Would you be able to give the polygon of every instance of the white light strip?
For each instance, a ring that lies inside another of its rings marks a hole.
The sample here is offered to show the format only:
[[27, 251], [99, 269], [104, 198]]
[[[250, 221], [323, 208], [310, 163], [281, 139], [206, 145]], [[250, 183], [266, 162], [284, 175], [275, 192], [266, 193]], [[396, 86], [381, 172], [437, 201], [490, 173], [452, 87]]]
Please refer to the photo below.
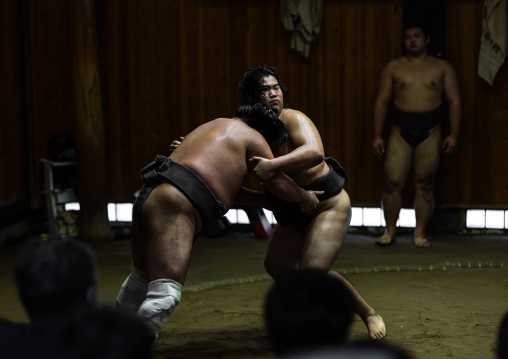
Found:
[[66, 211], [75, 210], [79, 211], [80, 209], [80, 204], [77, 202], [69, 202], [64, 204], [64, 208]]
[[400, 227], [413, 228], [416, 226], [416, 222], [415, 213], [414, 209], [408, 209], [402, 208], [399, 214], [399, 217], [398, 224]]
[[363, 207], [362, 224], [364, 226], [381, 226], [381, 224], [382, 212], [380, 208], [369, 208], [365, 207], [364, 209]]
[[278, 222], [277, 221], [274, 216], [272, 211], [269, 211], [263, 208], [263, 211], [269, 223], [274, 225]]
[[234, 224], [238, 223], [238, 215], [237, 210], [232, 209], [227, 212], [225, 216], [228, 220], [230, 223]]
[[[470, 209], [466, 211], [466, 228], [497, 229], [508, 229], [508, 210], [498, 210]], [[352, 207], [352, 215], [350, 225], [352, 227], [372, 226], [376, 227], [380, 226], [382, 227], [386, 226], [382, 209], [378, 207]], [[108, 217], [111, 222], [132, 222], [132, 203], [108, 203]], [[403, 208], [400, 212], [399, 218], [397, 222], [397, 227], [403, 227], [414, 228], [416, 224], [415, 214], [413, 209], [407, 209]], [[226, 216], [230, 223], [235, 224], [250, 224], [247, 214], [242, 210], [232, 209], [227, 212]], [[79, 211], [80, 207], [79, 202], [71, 202], [63, 204], [66, 211], [74, 210]], [[263, 209], [265, 216], [270, 224], [276, 224], [277, 222], [271, 211]]]
[[467, 210], [466, 213], [466, 227], [469, 228], [485, 228], [485, 210], [479, 210], [476, 209], [472, 210]]
[[243, 210], [236, 210], [237, 212], [238, 224], [249, 224], [250, 222], [249, 217], [248, 219], [247, 213]]
[[108, 206], [108, 218], [110, 222], [114, 222], [117, 221], [116, 211], [116, 207], [115, 203], [109, 203]]
[[503, 210], [486, 210], [486, 228], [499, 229], [504, 229], [505, 225], [504, 220], [504, 215], [505, 215]]
[[116, 213], [117, 221], [124, 222], [131, 222], [132, 220], [132, 207], [133, 207], [132, 203], [120, 203], [116, 204]]
[[351, 220], [350, 222], [350, 226], [362, 226], [363, 224], [363, 213], [362, 208], [354, 207], [353, 207], [351, 212], [352, 212]]

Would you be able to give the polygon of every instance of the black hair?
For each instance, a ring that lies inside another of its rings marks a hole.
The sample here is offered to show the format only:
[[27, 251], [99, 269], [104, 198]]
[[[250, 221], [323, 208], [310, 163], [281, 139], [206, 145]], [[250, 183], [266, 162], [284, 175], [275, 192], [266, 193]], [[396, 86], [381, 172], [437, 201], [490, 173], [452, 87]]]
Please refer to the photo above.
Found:
[[254, 104], [260, 102], [260, 98], [263, 94], [261, 81], [264, 77], [273, 76], [277, 81], [283, 94], [283, 101], [284, 99], [283, 107], [288, 108], [287, 97], [289, 92], [283, 83], [279, 81], [279, 75], [282, 71], [275, 67], [262, 64], [255, 65], [247, 70], [240, 81], [239, 86], [239, 90], [243, 97], [243, 104]]
[[340, 279], [331, 275], [327, 271], [314, 268], [292, 269], [285, 272], [278, 278], [268, 293], [264, 306], [266, 328], [273, 347], [273, 351], [277, 354], [284, 354], [294, 351], [305, 350], [319, 346], [341, 345], [346, 342], [353, 319], [355, 307], [355, 301], [352, 293]]
[[422, 32], [424, 35], [426, 39], [429, 35], [427, 28], [427, 27], [424, 23], [415, 21], [407, 21], [409, 22], [405, 22], [403, 28], [403, 36], [408, 29], [415, 28], [419, 28]]
[[245, 123], [252, 128], [259, 131], [268, 143], [272, 141], [277, 141], [280, 145], [288, 138], [288, 126], [278, 118], [276, 114], [261, 103], [256, 103], [254, 104], [247, 104], [239, 106], [234, 112], [232, 117], [237, 117], [242, 119], [244, 123]]
[[70, 239], [43, 239], [37, 238], [24, 244], [15, 260], [14, 269], [14, 274], [19, 294], [25, 309], [32, 320], [55, 315], [64, 316], [76, 309], [82, 309], [96, 305], [93, 290], [98, 281], [97, 269], [94, 255], [90, 248], [84, 244]]
[[66, 321], [58, 342], [58, 350], [59, 358], [72, 359], [86, 359], [90, 358], [99, 359], [149, 359], [154, 357], [153, 348], [153, 335], [148, 327], [139, 316], [134, 313], [118, 311], [113, 307], [103, 306], [92, 310], [75, 314]]

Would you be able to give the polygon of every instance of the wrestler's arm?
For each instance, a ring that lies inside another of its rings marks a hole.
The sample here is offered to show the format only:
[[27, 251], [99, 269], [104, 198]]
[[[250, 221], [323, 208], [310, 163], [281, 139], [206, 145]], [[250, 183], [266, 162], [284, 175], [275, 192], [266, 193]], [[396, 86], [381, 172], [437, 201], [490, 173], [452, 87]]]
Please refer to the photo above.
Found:
[[460, 94], [458, 80], [456, 74], [452, 66], [448, 62], [444, 61], [444, 91], [446, 99], [448, 103], [449, 110], [450, 128], [451, 132], [449, 136], [444, 140], [442, 148], [445, 154], [452, 154], [456, 147], [457, 147], [462, 114]]
[[[321, 194], [324, 192], [319, 192], [307, 191], [298, 186], [289, 176], [282, 172], [277, 172], [272, 177], [267, 180], [262, 182], [263, 186], [277, 197], [288, 202], [298, 202], [303, 212], [314, 208], [319, 202], [316, 196]], [[247, 158], [258, 157], [267, 158], [268, 160], [273, 159], [273, 155], [268, 145], [262, 136], [256, 132], [256, 136], [251, 138], [252, 142], [251, 147], [247, 154]], [[248, 168], [251, 172], [257, 164], [251, 161], [247, 161]]]
[[259, 157], [252, 158], [257, 164], [253, 172], [260, 180], [265, 181], [271, 177], [275, 172], [293, 172], [302, 171], [314, 167], [322, 162], [324, 158], [324, 150], [318, 130], [310, 119], [306, 115], [299, 111], [292, 110], [286, 116], [286, 122], [289, 132], [289, 140], [294, 150], [285, 155], [277, 157], [269, 161]]
[[266, 200], [265, 194], [258, 191], [252, 190], [245, 187], [242, 187], [235, 197], [233, 201], [235, 203], [249, 205], [253, 205], [260, 206], [266, 208], [268, 207]]
[[373, 140], [372, 147], [376, 156], [380, 159], [383, 157], [385, 151], [384, 142], [382, 135], [383, 130], [386, 119], [388, 107], [392, 97], [393, 85], [393, 60], [383, 69], [380, 75], [378, 90], [375, 102], [373, 116], [374, 121], [373, 134]]
[[[312, 210], [319, 203], [318, 196], [324, 193], [323, 191], [307, 191], [302, 189], [295, 184], [291, 178], [283, 174], [279, 177], [279, 172], [274, 177], [266, 182], [265, 187], [277, 197], [289, 202], [298, 202], [302, 211], [305, 212]], [[234, 203], [259, 206], [271, 211], [273, 209], [267, 203], [265, 194], [244, 187], [243, 186], [234, 199]]]
[[184, 138], [185, 137], [180, 136], [179, 138], [179, 142], [178, 140], [174, 140], [170, 146], [170, 150], [169, 154], [170, 154], [180, 145]]
[[315, 208], [319, 202], [317, 195], [320, 195], [324, 193], [323, 191], [307, 191], [298, 186], [289, 176], [281, 172], [277, 172], [272, 178], [263, 183], [264, 187], [280, 199], [290, 202], [298, 202], [301, 210], [305, 212], [309, 211]]

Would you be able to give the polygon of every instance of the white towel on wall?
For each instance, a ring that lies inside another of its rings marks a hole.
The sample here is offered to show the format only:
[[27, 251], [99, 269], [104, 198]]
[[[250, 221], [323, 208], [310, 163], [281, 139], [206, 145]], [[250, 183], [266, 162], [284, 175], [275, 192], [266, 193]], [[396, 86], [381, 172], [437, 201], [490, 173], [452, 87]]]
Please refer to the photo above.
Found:
[[508, 37], [507, 36], [508, 29], [507, 24], [507, 0], [485, 0], [483, 8], [482, 36], [481, 41], [478, 68], [478, 72], [479, 76], [486, 80], [491, 86], [500, 66], [504, 63], [506, 55]]
[[291, 48], [302, 55], [308, 58], [311, 45], [316, 41], [319, 33], [322, 18], [323, 0], [281, 0], [281, 12], [282, 22], [285, 29], [292, 32]]

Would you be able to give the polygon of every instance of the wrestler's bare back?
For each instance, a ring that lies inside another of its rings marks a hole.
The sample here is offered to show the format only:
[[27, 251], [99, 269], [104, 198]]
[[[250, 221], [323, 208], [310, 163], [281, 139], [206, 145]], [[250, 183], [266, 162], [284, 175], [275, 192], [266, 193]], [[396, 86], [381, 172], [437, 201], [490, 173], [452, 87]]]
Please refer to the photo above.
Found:
[[[201, 231], [202, 223], [196, 208], [177, 188], [167, 183], [162, 183], [154, 188], [144, 203], [141, 215], [144, 228], [142, 235], [137, 221], [133, 220], [133, 235], [132, 239], [133, 261], [136, 268], [149, 273], [149, 278], [173, 278], [183, 285], [187, 269], [193, 236]], [[270, 148], [260, 133], [244, 124], [241, 120], [220, 118], [202, 125], [186, 136], [180, 145], [170, 154], [170, 159], [190, 169], [204, 181], [218, 199], [229, 209], [235, 196], [242, 186], [249, 172], [247, 159], [255, 155], [273, 158]], [[145, 259], [150, 252], [150, 261]], [[153, 246], [147, 250], [147, 245]]]
[[444, 60], [431, 56], [426, 56], [425, 58], [416, 60], [405, 56], [392, 61], [387, 67], [391, 72], [393, 91], [393, 103], [399, 110], [410, 112], [425, 112], [433, 110], [437, 108], [442, 104], [444, 87], [444, 80], [447, 69], [450, 65]]
[[224, 203], [228, 209], [231, 205], [235, 196], [244, 183], [249, 171], [248, 159], [252, 156], [267, 156], [267, 158], [274, 158], [267, 143], [259, 132], [251, 128], [241, 121], [237, 119], [220, 118], [202, 125], [187, 135], [175, 151], [171, 154], [170, 159], [187, 167], [197, 174], [210, 188], [216, 197]]

